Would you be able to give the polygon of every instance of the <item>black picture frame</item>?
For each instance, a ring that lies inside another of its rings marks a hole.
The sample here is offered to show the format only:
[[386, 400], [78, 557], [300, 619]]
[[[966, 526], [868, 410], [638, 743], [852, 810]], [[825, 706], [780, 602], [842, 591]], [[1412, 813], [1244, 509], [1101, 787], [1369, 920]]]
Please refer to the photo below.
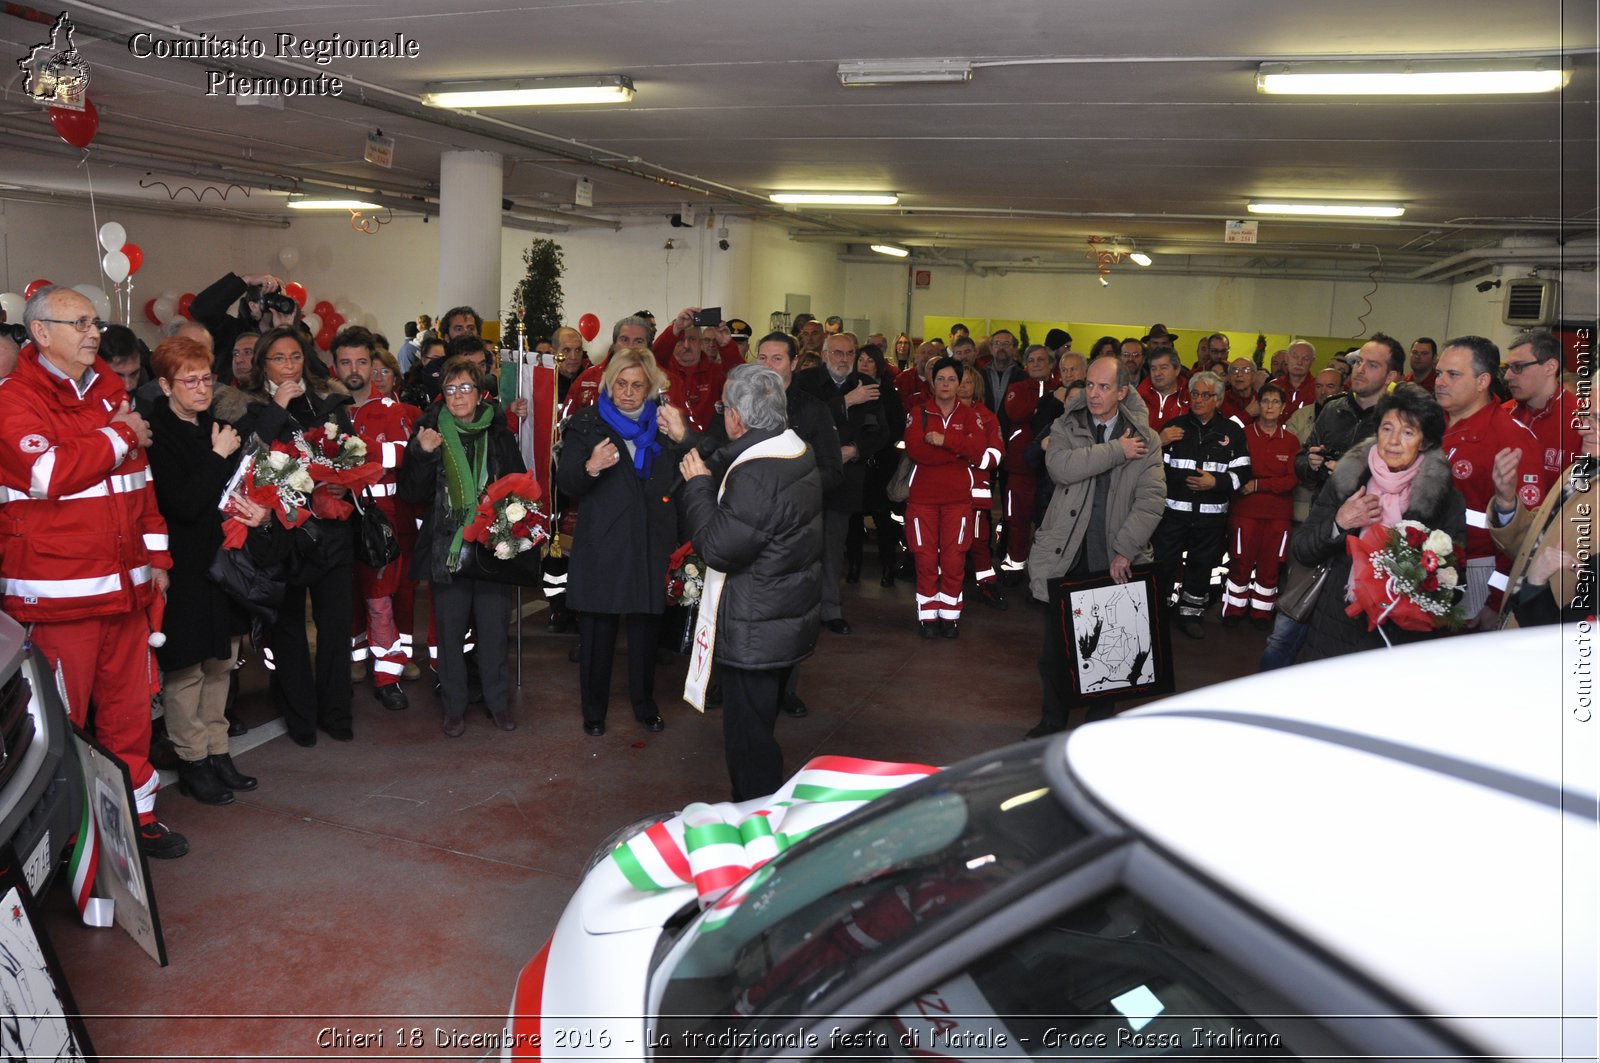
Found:
[[93, 894], [113, 900], [113, 922], [124, 929], [147, 954], [163, 968], [169, 964], [148, 862], [139, 844], [136, 801], [129, 771], [125, 763], [85, 730], [73, 725], [85, 789], [85, 799], [98, 832], [98, 855]]
[[6, 1005], [0, 1026], [0, 1058], [43, 1059], [71, 1061], [93, 1061], [97, 1059], [86, 1027], [52, 945], [38, 921], [21, 862], [9, 845], [0, 849], [0, 1000]]
[[1049, 606], [1061, 637], [1060, 650], [1068, 662], [1067, 675], [1072, 695], [1081, 700], [1104, 699], [1137, 699], [1171, 693], [1175, 690], [1170, 630], [1160, 612], [1154, 565], [1135, 566], [1127, 583], [1117, 584], [1108, 573], [1081, 578], [1065, 577], [1051, 581]]

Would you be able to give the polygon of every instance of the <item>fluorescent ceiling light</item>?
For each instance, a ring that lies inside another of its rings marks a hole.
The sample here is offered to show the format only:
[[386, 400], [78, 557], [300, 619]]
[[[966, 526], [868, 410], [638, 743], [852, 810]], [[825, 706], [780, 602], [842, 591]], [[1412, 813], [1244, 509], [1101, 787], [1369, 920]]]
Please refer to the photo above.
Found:
[[787, 205], [894, 205], [898, 204], [898, 193], [822, 192], [787, 192], [770, 194], [769, 198], [771, 202]]
[[383, 209], [381, 205], [354, 199], [301, 199], [288, 199], [287, 206], [294, 209], [311, 210], [376, 210]]
[[631, 78], [625, 75], [514, 78], [482, 81], [438, 83], [427, 86], [421, 100], [426, 106], [454, 109], [525, 106], [625, 103], [633, 101], [635, 91]]
[[1380, 60], [1368, 61], [1263, 63], [1256, 76], [1257, 91], [1266, 94], [1316, 95], [1481, 95], [1537, 93], [1559, 90], [1571, 80], [1571, 60], [1560, 55], [1525, 59], [1433, 60]]
[[1252, 201], [1247, 205], [1248, 212], [1256, 214], [1335, 217], [1398, 218], [1404, 214], [1405, 207], [1392, 204], [1362, 203], [1261, 202]]
[[900, 258], [908, 257], [910, 253], [908, 249], [888, 244], [875, 243], [870, 245], [871, 251], [890, 256]]
[[1128, 254], [1128, 258], [1136, 264], [1142, 267], [1147, 267], [1152, 264], [1152, 260], [1150, 256], [1142, 252], [1135, 251]]
[[965, 82], [971, 80], [972, 64], [969, 60], [943, 58], [900, 60], [873, 60], [846, 62], [838, 64], [837, 73], [841, 85], [848, 87], [876, 86], [897, 84]]

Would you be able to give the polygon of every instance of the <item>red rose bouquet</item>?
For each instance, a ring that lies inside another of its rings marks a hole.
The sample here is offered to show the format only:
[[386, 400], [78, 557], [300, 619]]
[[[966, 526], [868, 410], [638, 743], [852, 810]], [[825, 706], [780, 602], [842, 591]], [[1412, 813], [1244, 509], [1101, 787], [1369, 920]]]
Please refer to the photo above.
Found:
[[669, 604], [674, 605], [697, 606], [704, 588], [706, 568], [704, 561], [693, 551], [693, 542], [685, 542], [670, 557], [666, 591]]
[[[274, 441], [270, 446], [260, 447], [243, 465], [242, 476], [234, 493], [274, 512], [283, 527], [292, 529], [301, 526], [312, 514], [307, 500], [315, 485], [315, 481], [303, 462], [296, 446]], [[235, 548], [243, 543], [246, 527], [237, 520], [229, 520], [224, 528], [226, 545]]]
[[499, 560], [508, 560], [541, 544], [549, 538], [546, 519], [539, 504], [542, 493], [535, 476], [530, 473], [518, 473], [502, 477], [489, 485], [472, 519], [462, 530], [462, 540], [479, 543]]
[[1372, 525], [1349, 543], [1352, 566], [1346, 613], [1353, 617], [1365, 615], [1370, 631], [1389, 621], [1402, 629], [1423, 632], [1441, 628], [1458, 629], [1464, 624], [1459, 602], [1462, 579], [1462, 553], [1446, 532], [1404, 519], [1394, 526]]

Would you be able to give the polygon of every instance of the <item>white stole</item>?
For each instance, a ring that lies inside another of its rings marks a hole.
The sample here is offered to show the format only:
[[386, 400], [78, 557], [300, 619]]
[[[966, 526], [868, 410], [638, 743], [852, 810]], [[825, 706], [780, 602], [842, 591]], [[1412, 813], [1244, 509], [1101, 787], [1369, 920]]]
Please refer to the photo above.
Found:
[[[696, 624], [683, 698], [698, 711], [704, 712], [705, 695], [711, 676], [720, 598], [727, 575], [723, 572], [708, 565], [696, 620]], [[718, 490], [717, 498], [719, 505], [733, 471], [747, 461], [765, 458], [796, 458], [805, 452], [807, 446], [791, 428], [782, 433], [748, 448], [738, 455], [728, 469]]]

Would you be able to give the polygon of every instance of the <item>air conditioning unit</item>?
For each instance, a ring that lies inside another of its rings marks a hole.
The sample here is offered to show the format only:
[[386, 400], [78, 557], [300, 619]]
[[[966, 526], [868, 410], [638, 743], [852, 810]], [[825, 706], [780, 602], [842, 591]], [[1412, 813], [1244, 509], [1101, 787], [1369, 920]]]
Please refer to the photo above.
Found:
[[1560, 285], [1556, 280], [1533, 278], [1520, 278], [1505, 281], [1506, 292], [1502, 319], [1504, 324], [1523, 327], [1549, 326], [1557, 320]]

